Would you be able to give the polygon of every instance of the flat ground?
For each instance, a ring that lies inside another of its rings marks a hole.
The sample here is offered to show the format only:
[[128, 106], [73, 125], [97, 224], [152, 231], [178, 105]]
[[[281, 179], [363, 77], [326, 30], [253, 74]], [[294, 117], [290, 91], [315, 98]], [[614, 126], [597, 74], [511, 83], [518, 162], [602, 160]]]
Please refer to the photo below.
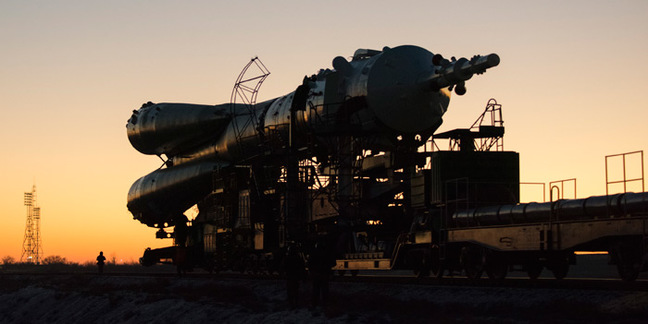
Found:
[[551, 322], [610, 322], [639, 323], [648, 322], [648, 291], [633, 292], [615, 291], [480, 287], [453, 287], [364, 283], [335, 281], [331, 283], [331, 299], [326, 305], [316, 308], [310, 307], [310, 283], [301, 284], [301, 306], [292, 310], [285, 301], [285, 281], [273, 280], [125, 277], [74, 274], [68, 275], [17, 275], [0, 273], [0, 323], [271, 323], [391, 323], [496, 322], [500, 323]]

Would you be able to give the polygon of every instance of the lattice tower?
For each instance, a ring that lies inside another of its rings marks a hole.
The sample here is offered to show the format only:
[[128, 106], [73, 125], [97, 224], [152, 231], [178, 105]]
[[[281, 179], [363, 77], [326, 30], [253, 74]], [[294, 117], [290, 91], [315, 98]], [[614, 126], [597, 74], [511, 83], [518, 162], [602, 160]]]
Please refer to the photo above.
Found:
[[21, 262], [28, 262], [38, 264], [40, 264], [43, 253], [40, 226], [40, 222], [41, 216], [40, 209], [37, 205], [36, 200], [36, 186], [34, 185], [31, 192], [24, 192], [24, 204], [26, 207], [26, 224], [21, 257]]

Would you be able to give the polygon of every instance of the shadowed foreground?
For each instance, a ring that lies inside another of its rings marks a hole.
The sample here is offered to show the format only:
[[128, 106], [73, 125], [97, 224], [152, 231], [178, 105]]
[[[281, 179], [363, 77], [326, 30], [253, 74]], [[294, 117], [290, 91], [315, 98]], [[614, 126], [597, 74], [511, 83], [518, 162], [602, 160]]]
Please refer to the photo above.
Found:
[[190, 323], [211, 322], [244, 323], [352, 322], [357, 323], [406, 322], [413, 323], [466, 321], [470, 322], [491, 321], [504, 322], [535, 321], [606, 321], [643, 322], [648, 316], [648, 292], [499, 288], [449, 287], [333, 282], [331, 288], [334, 300], [322, 308], [311, 309], [307, 303], [310, 298], [309, 284], [302, 285], [300, 307], [291, 311], [285, 299], [285, 282], [280, 280], [202, 279], [106, 277], [84, 275], [44, 276], [21, 276], [5, 274], [0, 276], [0, 323], [74, 323], [159, 322]]

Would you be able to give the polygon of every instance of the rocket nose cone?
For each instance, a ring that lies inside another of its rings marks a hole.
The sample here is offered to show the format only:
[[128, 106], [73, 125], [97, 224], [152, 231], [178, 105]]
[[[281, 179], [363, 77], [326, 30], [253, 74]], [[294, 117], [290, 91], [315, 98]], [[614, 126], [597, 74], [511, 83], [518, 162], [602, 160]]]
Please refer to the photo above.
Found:
[[128, 138], [135, 149], [145, 154], [157, 154], [174, 155], [201, 145], [217, 137], [225, 128], [230, 119], [228, 114], [229, 104], [215, 106], [177, 103], [161, 103], [142, 108], [131, 116], [127, 125]]

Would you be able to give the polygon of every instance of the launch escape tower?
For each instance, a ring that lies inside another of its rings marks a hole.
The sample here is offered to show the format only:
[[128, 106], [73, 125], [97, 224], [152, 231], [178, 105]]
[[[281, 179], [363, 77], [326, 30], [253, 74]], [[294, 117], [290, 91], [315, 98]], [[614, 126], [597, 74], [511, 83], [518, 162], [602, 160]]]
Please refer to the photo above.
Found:
[[24, 192], [24, 204], [26, 207], [26, 224], [21, 257], [21, 262], [40, 264], [43, 252], [40, 228], [40, 207], [37, 206], [36, 197], [36, 186], [34, 185], [31, 192]]

